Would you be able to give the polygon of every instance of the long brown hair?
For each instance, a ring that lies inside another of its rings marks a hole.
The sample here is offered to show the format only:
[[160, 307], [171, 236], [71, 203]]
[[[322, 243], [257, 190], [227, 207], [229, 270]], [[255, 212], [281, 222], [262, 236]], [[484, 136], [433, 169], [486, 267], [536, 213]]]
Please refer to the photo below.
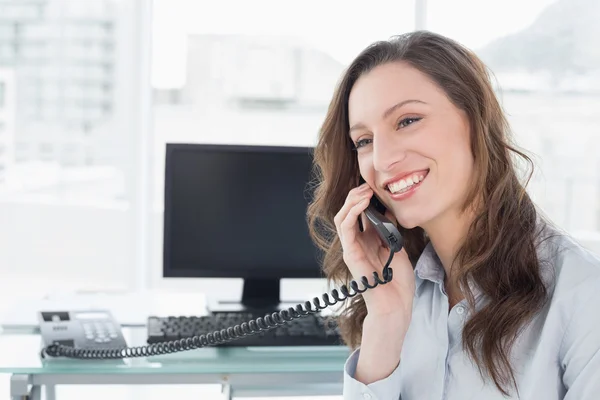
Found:
[[[308, 210], [308, 221], [313, 240], [324, 250], [323, 269], [329, 283], [346, 284], [353, 278], [343, 260], [341, 245], [332, 220], [342, 206], [349, 191], [358, 184], [359, 173], [357, 159], [349, 136], [348, 101], [350, 92], [357, 79], [377, 66], [391, 62], [405, 62], [430, 77], [444, 91], [451, 102], [467, 114], [470, 122], [470, 140], [474, 163], [475, 176], [463, 207], [463, 211], [477, 202], [480, 206], [454, 261], [452, 274], [469, 304], [474, 310], [475, 300], [469, 284], [475, 284], [488, 301], [468, 319], [462, 333], [464, 349], [476, 364], [482, 377], [490, 377], [501, 392], [507, 396], [509, 384], [518, 390], [509, 353], [520, 331], [543, 306], [547, 298], [547, 289], [544, 284], [536, 251], [537, 212], [525, 188], [533, 171], [533, 164], [530, 158], [512, 144], [508, 123], [494, 92], [487, 69], [475, 54], [451, 39], [426, 31], [417, 31], [374, 43], [365, 49], [345, 71], [334, 93], [315, 148], [315, 170], [317, 177], [314, 199]], [[352, 348], [359, 346], [362, 334], [362, 325], [367, 313], [363, 298], [358, 295], [350, 300], [340, 314], [339, 323], [343, 341]], [[406, 251], [414, 265], [427, 243], [427, 237], [420, 227], [408, 230], [399, 227], [405, 239]], [[517, 174], [515, 154], [531, 168], [525, 183], [521, 183]]]

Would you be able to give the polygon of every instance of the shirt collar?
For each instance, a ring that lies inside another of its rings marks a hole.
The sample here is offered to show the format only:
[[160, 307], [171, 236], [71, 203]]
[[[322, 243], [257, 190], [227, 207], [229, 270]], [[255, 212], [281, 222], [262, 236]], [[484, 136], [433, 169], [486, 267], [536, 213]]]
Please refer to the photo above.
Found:
[[[414, 269], [415, 275], [415, 296], [419, 294], [422, 283], [427, 280], [440, 285], [443, 290], [443, 287], [445, 276], [445, 271], [443, 265], [436, 252], [431, 242], [428, 242], [416, 264]], [[476, 300], [480, 297], [481, 293], [477, 286], [470, 281], [469, 285], [471, 292]]]
[[416, 264], [414, 271], [415, 271], [415, 275], [416, 293], [424, 280], [428, 280], [434, 283], [443, 284], [445, 275], [445, 271], [441, 262], [430, 241], [424, 249]]

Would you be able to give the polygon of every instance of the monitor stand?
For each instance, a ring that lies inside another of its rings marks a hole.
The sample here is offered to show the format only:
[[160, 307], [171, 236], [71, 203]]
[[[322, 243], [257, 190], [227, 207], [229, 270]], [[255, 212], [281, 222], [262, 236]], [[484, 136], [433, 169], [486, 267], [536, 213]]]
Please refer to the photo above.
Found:
[[265, 279], [245, 278], [243, 284], [242, 301], [227, 301], [212, 299], [208, 299], [208, 312], [264, 312], [268, 313], [291, 307], [295, 308], [298, 303], [304, 303], [304, 301], [288, 302], [281, 302], [280, 297], [280, 278]]

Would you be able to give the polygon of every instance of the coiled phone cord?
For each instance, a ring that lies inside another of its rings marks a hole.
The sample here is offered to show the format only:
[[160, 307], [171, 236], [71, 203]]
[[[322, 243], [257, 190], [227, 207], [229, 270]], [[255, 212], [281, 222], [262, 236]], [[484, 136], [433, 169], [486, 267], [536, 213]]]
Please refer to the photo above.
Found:
[[79, 349], [58, 344], [52, 344], [42, 349], [41, 358], [52, 357], [63, 357], [79, 359], [116, 359], [154, 356], [196, 349], [212, 345], [216, 345], [228, 342], [275, 328], [295, 319], [310, 315], [369, 290], [392, 281], [393, 271], [389, 266], [394, 256], [394, 251], [390, 249], [390, 255], [382, 271], [382, 280], [377, 272], [373, 272], [374, 283], [370, 284], [366, 276], [361, 277], [362, 289], [355, 280], [349, 281], [350, 291], [345, 284], [339, 290], [333, 289], [330, 296], [327, 292], [322, 295], [323, 305], [318, 297], [314, 298], [312, 303], [307, 301], [303, 304], [297, 304], [296, 308], [292, 307], [225, 329], [202, 335], [165, 342], [135, 347], [127, 347], [111, 349]]

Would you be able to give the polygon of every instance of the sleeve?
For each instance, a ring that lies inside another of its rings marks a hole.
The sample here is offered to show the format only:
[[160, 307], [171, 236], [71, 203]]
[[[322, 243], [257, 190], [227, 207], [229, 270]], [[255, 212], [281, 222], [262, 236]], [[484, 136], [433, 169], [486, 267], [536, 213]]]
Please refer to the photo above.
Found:
[[400, 364], [396, 368], [388, 377], [370, 384], [366, 385], [354, 379], [358, 358], [360, 353], [360, 349], [356, 349], [348, 358], [344, 367], [343, 400], [401, 400]]
[[600, 302], [600, 279], [595, 279], [582, 286], [576, 295], [571, 307], [572, 317], [566, 328], [561, 348], [561, 360], [563, 368], [563, 383], [567, 391], [564, 400], [588, 400], [597, 399], [600, 392], [600, 314], [597, 309]]

